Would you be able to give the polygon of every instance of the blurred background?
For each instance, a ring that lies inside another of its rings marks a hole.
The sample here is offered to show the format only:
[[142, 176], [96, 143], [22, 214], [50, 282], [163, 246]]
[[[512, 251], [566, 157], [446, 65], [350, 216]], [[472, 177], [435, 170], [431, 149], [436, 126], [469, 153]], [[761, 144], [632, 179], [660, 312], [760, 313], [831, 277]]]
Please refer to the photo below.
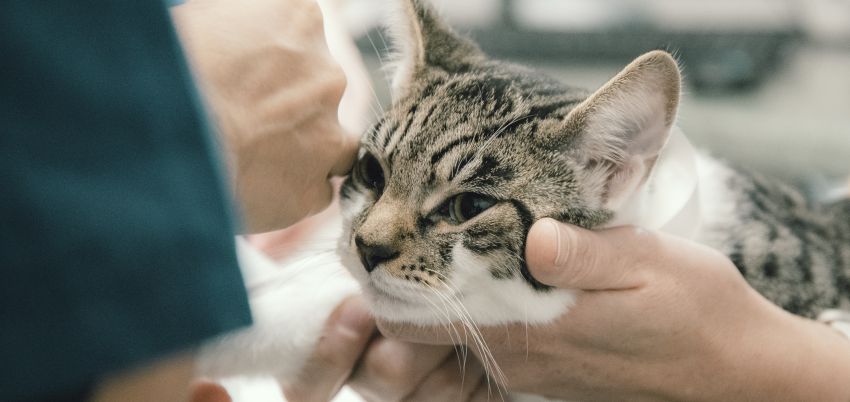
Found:
[[[635, 57], [648, 50], [665, 49], [677, 55], [683, 67], [686, 80], [685, 95], [680, 109], [679, 124], [694, 144], [722, 158], [796, 182], [817, 198], [850, 176], [850, 0], [433, 0], [434, 5], [456, 30], [473, 38], [492, 57], [509, 60], [539, 69], [567, 83], [595, 90]], [[378, 103], [389, 104], [386, 71], [381, 69], [388, 45], [380, 27], [384, 22], [383, 0], [350, 0], [342, 2], [344, 19], [352, 31], [372, 77]]]

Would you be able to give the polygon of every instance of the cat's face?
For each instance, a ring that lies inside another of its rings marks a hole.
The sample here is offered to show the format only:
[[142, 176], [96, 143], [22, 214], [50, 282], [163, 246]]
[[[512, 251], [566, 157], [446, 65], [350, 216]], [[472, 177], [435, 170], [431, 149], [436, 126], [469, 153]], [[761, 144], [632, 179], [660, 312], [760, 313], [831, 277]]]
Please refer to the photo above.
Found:
[[557, 129], [566, 113], [584, 96], [536, 96], [534, 92], [554, 83], [528, 81], [524, 87], [512, 77], [495, 78], [490, 69], [436, 78], [403, 101], [397, 102], [381, 121], [363, 140], [360, 158], [342, 190], [343, 206], [347, 220], [346, 252], [358, 259], [350, 262], [376, 307], [398, 313], [404, 307], [417, 307], [432, 311], [431, 303], [441, 306], [440, 296], [466, 298], [471, 293], [492, 291], [486, 284], [510, 285], [506, 291], [534, 294], [547, 291], [528, 275], [523, 259], [526, 234], [531, 224], [542, 216], [574, 216], [578, 219], [598, 219], [606, 215], [597, 206], [580, 199], [573, 165], [558, 152], [547, 150], [548, 140], [534, 135]]
[[[406, 4], [415, 46], [404, 77], [396, 81], [396, 101], [362, 141], [361, 154], [341, 193], [346, 229], [340, 245], [344, 263], [363, 286], [376, 315], [385, 319], [432, 323], [470, 319], [482, 324], [521, 320], [540, 323], [564, 311], [573, 298], [570, 293], [548, 289], [530, 277], [524, 261], [525, 239], [532, 222], [545, 216], [588, 227], [597, 225], [610, 218], [612, 206], [644, 179], [661, 146], [642, 139], [641, 147], [656, 147], [651, 155], [630, 150], [625, 129], [667, 131], [671, 119], [663, 114], [671, 109], [660, 88], [661, 130], [644, 115], [598, 123], [596, 116], [613, 111], [611, 89], [593, 94], [570, 88], [525, 69], [486, 60], [468, 43], [455, 37], [416, 2]], [[664, 56], [659, 56], [632, 67], [632, 76], [657, 64], [664, 68]], [[609, 137], [589, 138], [588, 129], [611, 130]], [[628, 105], [641, 113], [647, 108]]]

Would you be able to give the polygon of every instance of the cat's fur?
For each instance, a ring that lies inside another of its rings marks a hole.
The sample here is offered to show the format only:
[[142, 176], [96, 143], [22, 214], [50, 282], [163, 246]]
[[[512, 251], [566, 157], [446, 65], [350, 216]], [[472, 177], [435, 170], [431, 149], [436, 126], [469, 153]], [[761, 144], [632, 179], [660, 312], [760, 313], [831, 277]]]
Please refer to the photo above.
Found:
[[[343, 228], [339, 251], [344, 265], [361, 285], [376, 315], [384, 319], [423, 324], [459, 322], [470, 327], [511, 322], [544, 323], [567, 311], [574, 299], [573, 291], [548, 288], [531, 278], [523, 259], [526, 235], [533, 221], [547, 217], [589, 228], [599, 227], [616, 218], [618, 209], [649, 177], [674, 125], [681, 81], [677, 64], [668, 53], [657, 51], [641, 56], [595, 93], [564, 85], [529, 69], [488, 59], [475, 45], [455, 34], [418, 0], [398, 0], [398, 18], [391, 27], [398, 52], [393, 104], [362, 140], [361, 155], [353, 174], [342, 186]], [[830, 206], [810, 204], [798, 191], [760, 175], [738, 170], [700, 153], [696, 161], [700, 189], [701, 223], [693, 239], [718, 249], [730, 257], [751, 285], [773, 302], [791, 312], [812, 318], [823, 308], [850, 307], [850, 200]], [[461, 222], [447, 212], [448, 201], [461, 193], [473, 194], [486, 206], [481, 213]]]

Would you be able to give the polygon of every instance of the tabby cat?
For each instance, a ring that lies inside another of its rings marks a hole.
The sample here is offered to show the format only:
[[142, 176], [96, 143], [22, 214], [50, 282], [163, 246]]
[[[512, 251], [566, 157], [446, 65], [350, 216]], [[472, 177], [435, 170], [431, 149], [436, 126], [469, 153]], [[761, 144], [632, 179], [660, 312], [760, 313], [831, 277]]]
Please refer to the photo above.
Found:
[[[682, 82], [676, 61], [664, 51], [653, 51], [638, 58], [594, 93], [561, 84], [527, 68], [488, 59], [473, 43], [455, 34], [418, 0], [403, 1], [401, 22], [391, 28], [400, 50], [392, 106], [363, 138], [360, 158], [341, 192], [346, 221], [341, 248], [344, 261], [371, 301], [375, 314], [385, 319], [429, 323], [461, 318], [431, 306], [436, 293], [457, 299], [472, 322], [490, 324], [512, 321], [543, 322], [563, 313], [572, 300], [572, 292], [550, 289], [531, 278], [522, 257], [526, 235], [532, 223], [545, 216], [587, 228], [602, 227], [614, 219], [627, 200], [651, 178], [652, 171], [674, 127]], [[694, 239], [727, 253], [752, 286], [772, 301], [790, 312], [813, 318], [821, 309], [850, 305], [850, 201], [832, 205], [813, 205], [794, 189], [760, 175], [734, 169], [704, 154], [696, 155], [701, 211]]]
[[[523, 259], [526, 235], [533, 222], [545, 216], [587, 228], [642, 222], [625, 216], [636, 195], [647, 190], [664, 197], [681, 189], [659, 180], [659, 166], [677, 138], [675, 123], [681, 85], [679, 66], [667, 52], [654, 51], [639, 57], [601, 88], [592, 93], [557, 82], [529, 69], [487, 58], [473, 43], [455, 34], [418, 0], [397, 0], [398, 16], [390, 28], [397, 50], [392, 106], [363, 137], [359, 159], [341, 191], [344, 220], [339, 252], [344, 266], [359, 283], [375, 315], [387, 320], [427, 324], [458, 322], [470, 327], [515, 322], [544, 323], [568, 311], [574, 300], [574, 291], [548, 288], [530, 275]], [[755, 289], [785, 310], [812, 318], [823, 308], [850, 307], [850, 200], [831, 205], [813, 205], [794, 189], [760, 175], [734, 168], [699, 152], [693, 160], [696, 188], [689, 202], [699, 204], [698, 215], [686, 223], [688, 237], [725, 252]], [[259, 335], [234, 337], [237, 347], [220, 347], [207, 352], [206, 373], [217, 373], [216, 368], [273, 366], [282, 382], [295, 373], [318, 334], [328, 312], [341, 297], [352, 292], [351, 280], [313, 270], [311, 285], [321, 289], [322, 300], [310, 302], [311, 310], [292, 305], [268, 315], [289, 321]], [[275, 303], [292, 300], [283, 291]], [[282, 372], [282, 360], [294, 366]], [[251, 348], [265, 351], [241, 352]]]

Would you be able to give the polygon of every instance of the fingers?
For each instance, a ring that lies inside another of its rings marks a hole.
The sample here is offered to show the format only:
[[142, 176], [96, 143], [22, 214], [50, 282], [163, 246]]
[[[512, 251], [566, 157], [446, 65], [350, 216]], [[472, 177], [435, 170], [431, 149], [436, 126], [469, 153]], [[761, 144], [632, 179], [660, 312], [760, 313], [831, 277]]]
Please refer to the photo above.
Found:
[[343, 141], [338, 153], [336, 162], [333, 166], [330, 172], [330, 176], [344, 176], [349, 173], [356, 159], [360, 140], [358, 137], [348, 134], [341, 134], [343, 137]]
[[201, 379], [194, 382], [190, 387], [190, 402], [232, 402], [231, 397], [223, 386], [217, 383], [207, 380]]
[[425, 377], [441, 364], [452, 351], [452, 347], [414, 344], [378, 336], [369, 346], [358, 368], [352, 377], [348, 384], [368, 401], [372, 402], [385, 401], [397, 401], [415, 390], [418, 384], [422, 382]]
[[656, 256], [661, 239], [657, 234], [632, 227], [621, 227], [596, 231], [592, 231], [565, 224], [546, 218], [535, 223], [529, 231], [526, 249], [526, 259], [531, 273], [537, 280], [552, 286], [585, 290], [626, 289], [639, 286], [645, 281], [644, 272], [641, 268], [647, 256]]
[[492, 384], [485, 379], [481, 381], [473, 392], [469, 399], [470, 402], [489, 402], [502, 399], [498, 393], [498, 392], [493, 390]]
[[299, 381], [283, 388], [288, 401], [295, 402], [328, 401], [336, 394], [351, 372], [358, 360], [368, 341], [374, 332], [374, 323], [361, 298], [355, 297], [345, 301], [334, 311], [326, 324], [322, 335], [313, 354], [302, 371]]
[[467, 401], [476, 392], [481, 384], [486, 383], [484, 367], [476, 359], [470, 356], [464, 358], [455, 353], [451, 353], [442, 363], [442, 364], [430, 373], [426, 377], [419, 385], [415, 391], [403, 399], [405, 401], [418, 402]]

